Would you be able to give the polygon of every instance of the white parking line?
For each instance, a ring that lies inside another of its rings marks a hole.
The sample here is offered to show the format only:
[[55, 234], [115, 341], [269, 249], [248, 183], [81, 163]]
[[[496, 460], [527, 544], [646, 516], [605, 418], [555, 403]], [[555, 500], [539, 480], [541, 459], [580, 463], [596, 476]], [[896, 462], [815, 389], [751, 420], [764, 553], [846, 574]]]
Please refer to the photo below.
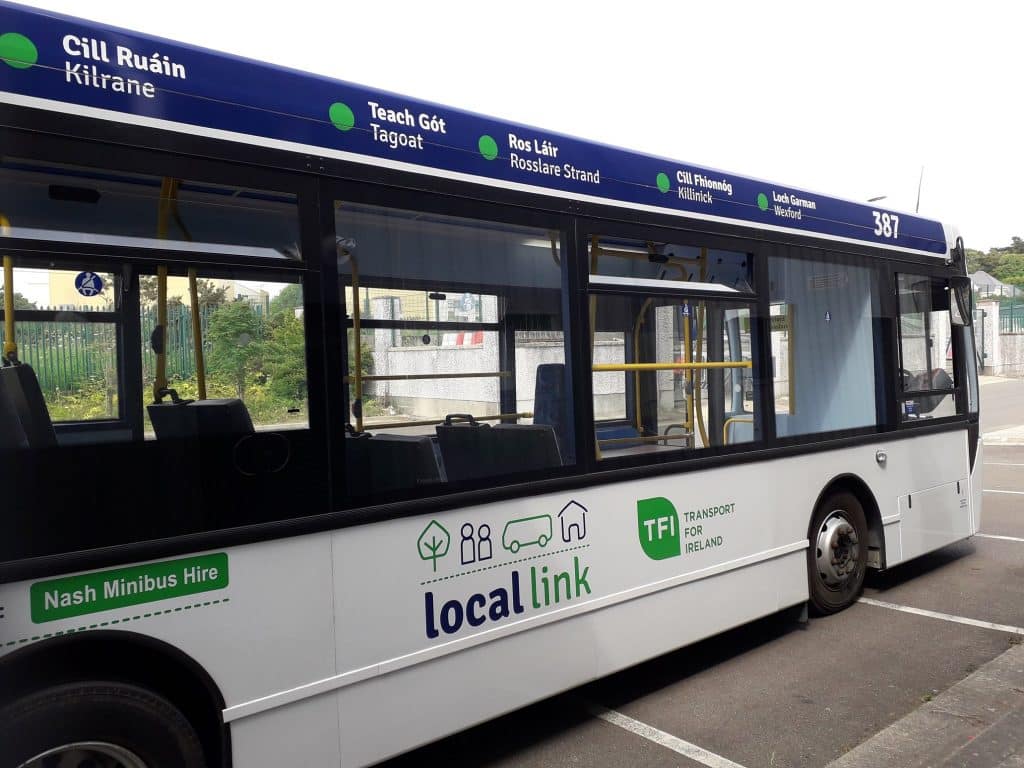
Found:
[[1024, 467], [1024, 463], [1013, 463], [991, 462], [984, 462], [985, 466], [999, 466], [1020, 467]]
[[615, 711], [587, 701], [586, 705], [591, 714], [609, 723], [617, 726], [711, 768], [743, 768], [743, 766], [677, 737]]
[[1011, 541], [1024, 543], [1024, 538], [1014, 537], [1002, 535], [997, 535], [978, 533], [974, 536], [984, 538]]
[[1008, 625], [999, 624], [916, 608], [875, 600], [871, 598], [861, 597], [858, 602], [874, 606], [921, 616], [939, 619], [951, 622], [1000, 631], [1018, 635], [1024, 635], [1024, 628]]
[[1007, 494], [1012, 495], [1024, 495], [1024, 491], [1011, 491], [1007, 490], [987, 489], [983, 489], [983, 493]]

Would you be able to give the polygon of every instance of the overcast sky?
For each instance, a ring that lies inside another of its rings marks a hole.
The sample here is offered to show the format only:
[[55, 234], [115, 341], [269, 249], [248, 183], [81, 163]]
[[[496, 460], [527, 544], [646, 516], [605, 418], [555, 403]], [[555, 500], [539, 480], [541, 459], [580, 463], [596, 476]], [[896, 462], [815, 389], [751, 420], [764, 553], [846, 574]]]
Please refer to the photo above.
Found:
[[1024, 212], [1016, 196], [1024, 180], [1021, 34], [1024, 9], [1009, 0], [961, 2], [765, 2], [571, 2], [515, 0], [505, 3], [288, 0], [281, 2], [182, 0], [168, 3], [110, 0], [38, 0], [28, 4], [586, 138], [854, 200], [886, 195], [885, 206], [913, 212], [923, 165], [920, 214], [958, 225], [968, 246], [984, 250], [1024, 235]]

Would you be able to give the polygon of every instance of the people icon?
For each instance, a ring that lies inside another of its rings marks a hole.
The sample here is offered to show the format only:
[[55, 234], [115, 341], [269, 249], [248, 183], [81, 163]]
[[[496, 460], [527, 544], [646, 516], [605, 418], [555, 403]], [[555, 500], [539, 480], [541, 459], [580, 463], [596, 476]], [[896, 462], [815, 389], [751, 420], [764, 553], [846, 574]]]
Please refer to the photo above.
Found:
[[461, 530], [461, 561], [463, 565], [473, 564], [476, 560], [476, 543], [474, 539], [474, 528], [472, 524], [467, 522], [462, 525]]
[[481, 524], [478, 529], [478, 559], [482, 561], [491, 559], [493, 554], [492, 543], [490, 537], [490, 526], [487, 524]]

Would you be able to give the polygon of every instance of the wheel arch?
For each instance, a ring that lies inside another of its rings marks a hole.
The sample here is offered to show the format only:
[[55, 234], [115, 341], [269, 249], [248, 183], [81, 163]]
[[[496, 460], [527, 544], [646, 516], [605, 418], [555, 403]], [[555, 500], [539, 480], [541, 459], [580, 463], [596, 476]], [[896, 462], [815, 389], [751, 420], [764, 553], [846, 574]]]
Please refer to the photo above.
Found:
[[884, 570], [886, 561], [884, 535], [880, 509], [874, 494], [863, 479], [851, 473], [845, 473], [832, 478], [823, 488], [816, 500], [808, 522], [808, 538], [814, 534], [810, 529], [814, 514], [830, 494], [845, 491], [855, 496], [863, 508], [868, 529], [868, 558], [867, 567], [877, 570]]
[[0, 708], [30, 692], [61, 684], [100, 679], [133, 684], [150, 690], [166, 698], [182, 712], [196, 730], [209, 766], [231, 766], [230, 735], [222, 714], [226, 704], [221, 691], [202, 665], [186, 653], [167, 643], [138, 633], [114, 630], [91, 630], [85, 632], [46, 639], [17, 650], [0, 659]]

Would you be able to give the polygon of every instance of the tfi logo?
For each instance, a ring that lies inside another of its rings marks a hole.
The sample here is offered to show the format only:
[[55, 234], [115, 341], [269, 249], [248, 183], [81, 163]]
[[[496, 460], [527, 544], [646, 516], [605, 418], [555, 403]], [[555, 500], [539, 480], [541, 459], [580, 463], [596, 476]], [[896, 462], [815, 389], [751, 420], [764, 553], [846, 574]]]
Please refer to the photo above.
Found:
[[667, 498], [657, 497], [655, 498], [638, 500], [637, 507], [639, 541], [644, 551], [650, 559], [660, 560], [681, 555], [679, 522], [677, 513], [672, 503]]

